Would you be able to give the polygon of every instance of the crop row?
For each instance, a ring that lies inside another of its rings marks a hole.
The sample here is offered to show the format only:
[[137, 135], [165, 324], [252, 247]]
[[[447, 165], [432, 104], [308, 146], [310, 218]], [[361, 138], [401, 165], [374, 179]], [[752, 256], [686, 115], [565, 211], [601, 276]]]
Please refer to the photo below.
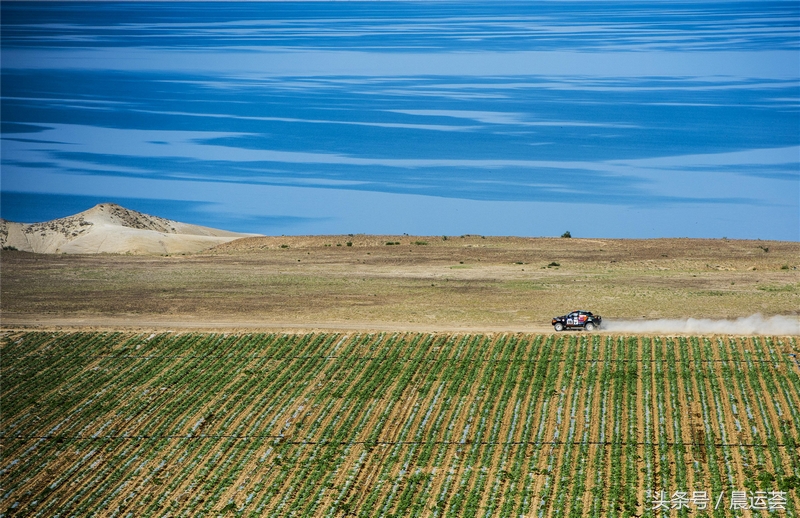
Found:
[[0, 460], [0, 511], [10, 515], [213, 516], [230, 511], [244, 516], [597, 516], [628, 516], [648, 511], [648, 491], [788, 491], [787, 513], [797, 512], [800, 468], [800, 370], [789, 355], [798, 353], [795, 337], [651, 337], [582, 335], [288, 334], [240, 334], [6, 333], [2, 337], [2, 456]]

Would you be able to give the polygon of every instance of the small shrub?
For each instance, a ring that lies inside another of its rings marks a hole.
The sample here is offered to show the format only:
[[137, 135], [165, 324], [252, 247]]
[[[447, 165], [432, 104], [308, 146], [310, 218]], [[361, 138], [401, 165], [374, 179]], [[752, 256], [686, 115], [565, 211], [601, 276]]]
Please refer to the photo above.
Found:
[[445, 241], [449, 238], [445, 235], [443, 235], [442, 238], [443, 241]]
[[281, 244], [280, 247], [281, 248], [289, 248], [289, 245], [285, 244]]
[[565, 233], [561, 235], [561, 238], [571, 238], [571, 233], [568, 231], [565, 232]]
[[386, 243], [387, 246], [394, 245], [400, 245], [400, 242], [396, 242], [391, 241], [387, 242]]
[[351, 241], [347, 241], [349, 242], [346, 242], [346, 246], [351, 247], [353, 246], [353, 243]]
[[546, 266], [549, 267], [559, 267], [560, 265], [560, 263], [553, 261]]
[[769, 251], [769, 247], [766, 247], [762, 245], [759, 245], [759, 248], [763, 250], [766, 253], [770, 252]]
[[[14, 246], [8, 245], [2, 247], [2, 250], [7, 251], [15, 251], [19, 250]], [[788, 267], [787, 268], [788, 270]]]
[[428, 245], [428, 242], [424, 241], [414, 241], [414, 243], [412, 244], [419, 245]]
[[790, 268], [788, 264], [784, 264], [786, 265], [782, 265], [781, 268], [783, 270], [789, 270]]
[[791, 292], [796, 291], [797, 287], [792, 284], [787, 284], [785, 285], [761, 285], [756, 288], [760, 290], [768, 292]]

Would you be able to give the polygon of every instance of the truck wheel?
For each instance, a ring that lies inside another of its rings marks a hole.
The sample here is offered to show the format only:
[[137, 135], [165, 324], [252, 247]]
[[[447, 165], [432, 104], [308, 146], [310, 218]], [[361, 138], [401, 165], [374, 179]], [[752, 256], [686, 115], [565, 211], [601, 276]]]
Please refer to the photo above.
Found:
[[585, 324], [585, 330], [589, 332], [593, 331], [595, 329], [595, 325], [593, 323], [589, 322], [590, 323]]
[[559, 332], [563, 330], [564, 328], [564, 326], [561, 322], [557, 322], [554, 326], [555, 331]]

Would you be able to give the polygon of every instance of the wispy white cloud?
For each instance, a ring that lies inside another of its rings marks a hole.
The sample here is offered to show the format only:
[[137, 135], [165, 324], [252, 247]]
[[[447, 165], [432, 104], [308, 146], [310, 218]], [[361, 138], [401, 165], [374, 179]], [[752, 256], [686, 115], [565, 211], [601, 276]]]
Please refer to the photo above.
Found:
[[608, 161], [612, 164], [618, 164], [633, 167], [647, 167], [671, 169], [678, 168], [688, 168], [709, 167], [788, 164], [796, 164], [800, 171], [800, 146], [788, 146], [779, 148], [755, 149], [718, 153], [692, 154], [685, 155]]
[[128, 105], [130, 103], [123, 101], [115, 101], [107, 99], [83, 98], [69, 98], [47, 97], [8, 96], [7, 94], [1, 97], [4, 100], [37, 102], [50, 103], [68, 103], [74, 105], [80, 104], [118, 106]]
[[519, 125], [525, 123], [526, 114], [510, 112], [486, 111], [462, 110], [448, 110], [418, 109], [416, 110], [387, 110], [391, 112], [407, 114], [412, 115], [438, 117], [449, 117], [474, 120], [486, 124], [508, 124]]
[[[581, 169], [617, 173], [638, 169], [667, 169], [733, 165], [800, 164], [800, 146], [789, 146], [780, 148], [754, 149], [722, 153], [693, 154], [649, 158], [593, 161], [509, 159], [429, 158], [388, 158], [357, 156], [335, 153], [305, 152], [265, 149], [251, 149], [216, 143], [217, 139], [243, 137], [249, 133], [235, 132], [122, 129], [68, 124], [48, 124], [48, 129], [34, 134], [6, 133], [3, 139], [4, 145], [17, 159], [27, 153], [75, 152], [109, 155], [153, 157], [172, 157], [239, 162], [274, 162], [320, 164], [338, 164], [413, 168], [424, 167], [455, 167], [486, 168], [503, 167]], [[26, 142], [16, 142], [15, 137], [25, 136]]]
[[163, 115], [173, 115], [191, 117], [270, 122], [304, 123], [313, 124], [333, 124], [359, 126], [405, 129], [412, 129], [438, 131], [469, 131], [475, 129], [475, 126], [401, 123], [393, 122], [370, 122], [349, 120], [317, 119], [309, 119], [285, 117], [251, 116], [202, 112], [190, 112], [168, 111], [134, 109], [130, 111]]
[[[460, 190], [466, 193], [481, 181], [497, 185], [534, 187], [548, 185], [553, 192], [583, 191], [587, 186], [580, 182], [574, 185], [566, 180], [571, 176], [594, 177], [599, 187], [613, 179], [636, 187], [642, 195], [670, 197], [676, 199], [719, 200], [748, 199], [765, 203], [797, 205], [796, 197], [787, 197], [786, 180], [745, 177], [731, 183], [727, 166], [765, 166], [787, 164], [800, 166], [800, 146], [766, 149], [754, 149], [723, 153], [695, 154], [620, 160], [558, 160], [394, 157], [357, 156], [348, 154], [236, 147], [236, 137], [247, 137], [248, 133], [119, 129], [75, 125], [55, 124], [43, 131], [32, 134], [6, 134], [2, 142], [4, 161], [11, 157], [16, 168], [4, 167], [4, 179], [21, 171], [18, 167], [27, 164], [53, 164], [53, 168], [71, 171], [100, 172], [169, 178], [202, 179], [201, 172], [171, 171], [163, 165], [150, 170], [115, 165], [128, 159], [141, 158], [150, 161], [161, 159], [204, 162], [250, 167], [254, 164], [271, 163], [291, 167], [342, 166], [362, 168], [379, 167], [415, 171], [426, 170], [517, 170], [526, 171], [525, 181], [514, 175], [462, 180], [459, 189], [451, 189], [451, 194], [457, 197]], [[372, 181], [374, 190], [392, 189], [392, 182], [410, 189], [415, 186], [414, 174]], [[308, 173], [292, 183], [324, 185], [332, 178]], [[289, 178], [281, 174], [244, 181], [276, 183], [290, 182]], [[364, 185], [363, 181], [345, 177], [333, 184], [342, 187]], [[234, 170], [230, 176], [218, 175], [219, 180], [235, 182], [239, 180]]]
[[2, 48], [3, 67], [12, 70], [31, 69], [74, 70], [89, 70], [221, 74], [236, 74], [255, 77], [371, 76], [376, 77], [431, 76], [519, 76], [524, 75], [602, 77], [695, 77], [724, 76], [733, 78], [800, 79], [800, 64], [794, 51], [645, 52], [499, 51], [444, 52], [373, 52], [306, 50], [284, 50], [266, 47], [254, 51], [205, 49], [139, 48], [39, 49]]
[[109, 43], [152, 34], [167, 34], [188, 42], [202, 40], [207, 45], [250, 44], [261, 41], [272, 45], [296, 46], [312, 38], [319, 46], [342, 48], [392, 45], [396, 48], [480, 43], [515, 48], [524, 47], [569, 46], [576, 49], [681, 50], [712, 49], [738, 47], [746, 48], [767, 40], [772, 48], [784, 48], [796, 41], [797, 14], [792, 5], [771, 5], [769, 9], [732, 9], [725, 3], [698, 2], [672, 10], [662, 2], [625, 8], [612, 2], [581, 6], [580, 11], [549, 3], [538, 5], [534, 11], [526, 4], [507, 4], [500, 9], [454, 14], [451, 3], [429, 4], [413, 13], [404, 10], [400, 7], [374, 7], [369, 10], [338, 9], [333, 12], [314, 12], [312, 16], [242, 5], [229, 9], [240, 15], [217, 21], [204, 15], [202, 21], [184, 17], [179, 23], [169, 19], [153, 20], [138, 16], [117, 25], [94, 19], [85, 19], [72, 23], [29, 23], [27, 38], [34, 42], [95, 41], [99, 43]]
[[445, 117], [474, 120], [485, 124], [502, 125], [531, 126], [590, 127], [603, 127], [634, 128], [638, 126], [632, 124], [578, 121], [550, 120], [534, 120], [529, 114], [509, 112], [458, 110], [387, 110], [392, 112], [418, 116], [439, 117]]

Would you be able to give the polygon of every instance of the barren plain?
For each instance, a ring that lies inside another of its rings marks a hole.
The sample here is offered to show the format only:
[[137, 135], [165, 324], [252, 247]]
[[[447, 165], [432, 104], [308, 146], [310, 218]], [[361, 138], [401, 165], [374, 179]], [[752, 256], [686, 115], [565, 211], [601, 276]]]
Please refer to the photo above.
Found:
[[78, 327], [104, 329], [164, 329], [229, 330], [233, 329], [475, 331], [547, 332], [552, 317], [576, 309], [588, 309], [608, 319], [702, 318], [729, 319], [755, 314], [797, 316], [800, 309], [800, 243], [716, 239], [663, 239], [643, 240], [485, 237], [479, 236], [339, 236], [259, 237], [241, 239], [195, 254], [151, 255], [49, 255], [2, 251], [2, 326], [7, 327]]

